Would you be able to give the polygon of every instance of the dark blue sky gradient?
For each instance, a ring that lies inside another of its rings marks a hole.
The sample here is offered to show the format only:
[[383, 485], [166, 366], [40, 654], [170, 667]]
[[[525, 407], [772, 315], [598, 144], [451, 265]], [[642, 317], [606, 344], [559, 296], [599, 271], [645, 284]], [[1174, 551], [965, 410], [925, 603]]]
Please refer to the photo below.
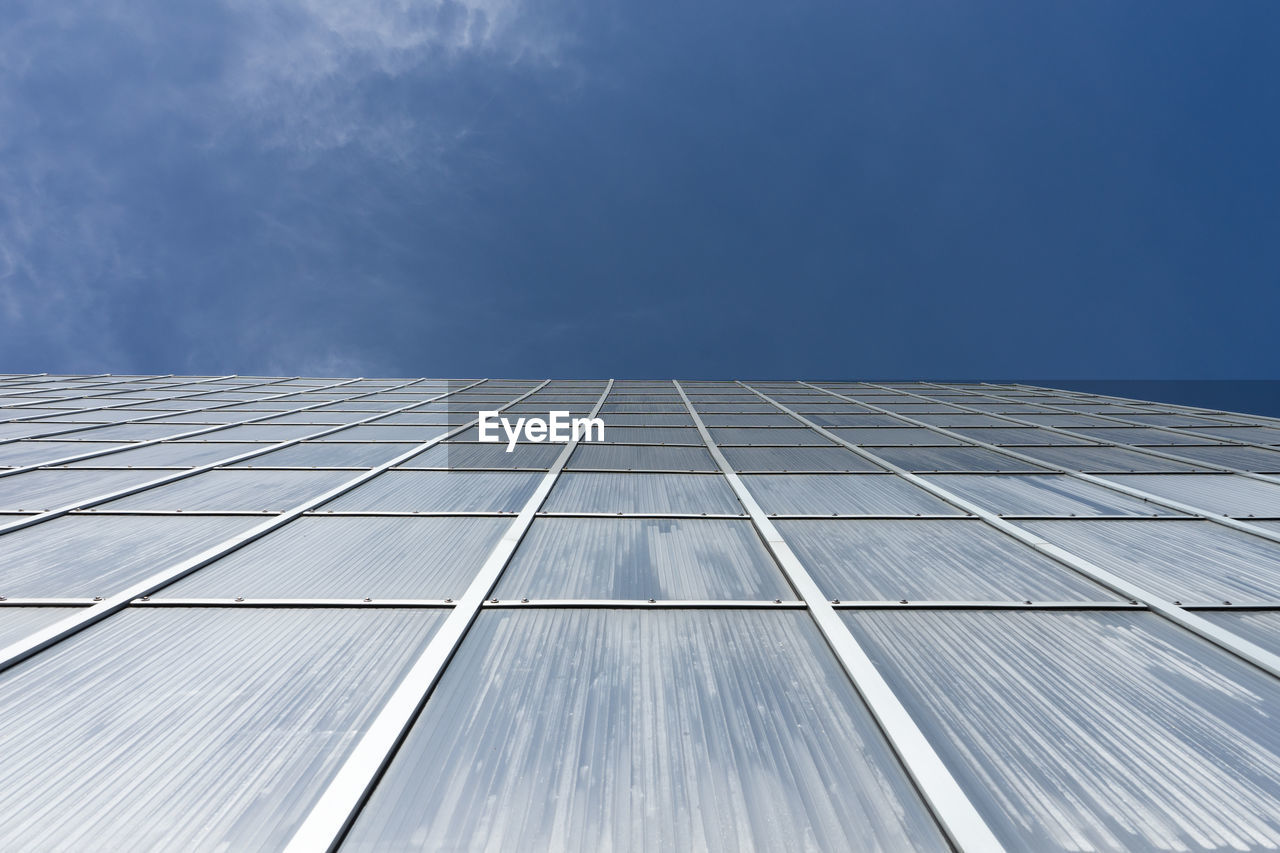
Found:
[[155, 0], [17, 3], [0, 7], [0, 371], [174, 372], [418, 376], [1280, 379], [1280, 50], [1280, 4], [1265, 2], [785, 2], [370, 3], [366, 9], [330, 0], [177, 4]]

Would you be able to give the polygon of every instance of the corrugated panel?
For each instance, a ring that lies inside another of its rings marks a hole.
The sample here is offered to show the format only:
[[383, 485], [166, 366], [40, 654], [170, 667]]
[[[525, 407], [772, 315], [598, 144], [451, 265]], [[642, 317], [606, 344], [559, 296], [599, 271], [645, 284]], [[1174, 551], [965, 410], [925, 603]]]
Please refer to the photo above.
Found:
[[702, 416], [703, 422], [710, 427], [792, 427], [797, 426], [797, 422], [792, 416], [778, 411], [777, 413], [738, 414], [726, 413], [710, 413]]
[[1197, 615], [1226, 629], [1276, 654], [1280, 654], [1280, 609], [1267, 611], [1200, 611]]
[[877, 426], [898, 427], [910, 426], [908, 422], [887, 414], [872, 414], [855, 411], [845, 413], [814, 414], [808, 419], [815, 423], [827, 427], [873, 427]]
[[[392, 441], [421, 443], [434, 439], [447, 432], [448, 428], [444, 426], [383, 425], [371, 424], [355, 426], [339, 430], [316, 440], [321, 441]], [[472, 419], [472, 415], [465, 420]]]
[[607, 426], [672, 426], [677, 427], [694, 425], [691, 416], [686, 413], [659, 413], [636, 414], [618, 413], [611, 414], [606, 418]]
[[977, 520], [814, 520], [777, 522], [780, 531], [828, 598], [850, 600], [1063, 601], [1086, 600], [1116, 600], [1116, 596], [1067, 568]]
[[156, 594], [152, 597], [270, 598], [427, 599], [460, 598], [472, 577], [511, 522], [506, 518], [398, 517], [305, 517], [290, 523]]
[[564, 444], [549, 444], [519, 443], [508, 453], [506, 443], [476, 443], [446, 442], [434, 446], [399, 466], [408, 469], [429, 468], [452, 469], [511, 469], [548, 470], [564, 449]]
[[1204, 521], [1061, 521], [1025, 522], [1021, 525], [1056, 544], [1165, 597], [1186, 603], [1251, 602], [1280, 602], [1280, 544]]
[[567, 473], [561, 475], [543, 507], [546, 512], [617, 512], [742, 514], [744, 510], [723, 477], [717, 474], [643, 473]]
[[1254, 516], [1265, 517], [1280, 517], [1280, 486], [1231, 474], [1199, 474], [1195, 475], [1112, 476], [1108, 478], [1118, 483], [1187, 504], [1207, 512], [1242, 517]]
[[742, 480], [767, 513], [827, 515], [838, 514], [965, 514], [896, 475], [874, 475], [766, 474], [762, 475], [743, 475]]
[[176, 434], [190, 431], [192, 427], [186, 424], [148, 423], [138, 423], [134, 424], [113, 424], [89, 429], [74, 433], [74, 437], [81, 440], [104, 441], [136, 441], [167, 437]]
[[0, 805], [6, 817], [0, 824], [0, 847], [9, 850], [277, 850], [282, 847], [407, 666], [445, 616], [438, 610], [363, 611], [248, 608], [148, 608], [123, 612], [0, 676]]
[[347, 471], [300, 471], [219, 469], [196, 475], [116, 500], [101, 507], [108, 510], [259, 511], [284, 511], [321, 494], [351, 479], [355, 474]]
[[651, 519], [543, 518], [536, 520], [505, 571], [495, 593], [498, 598], [562, 599], [763, 600], [795, 597], [750, 522], [718, 519]]
[[73, 615], [81, 609], [77, 607], [12, 606], [0, 607], [0, 647], [4, 647], [56, 622]]
[[46, 464], [50, 461], [83, 453], [127, 447], [129, 445], [120, 443], [65, 441], [19, 441], [8, 444], [0, 445], [0, 467], [21, 467], [38, 464]]
[[167, 442], [139, 448], [121, 451], [71, 464], [67, 467], [81, 468], [94, 467], [193, 467], [228, 458], [265, 447], [260, 443], [227, 443]]
[[516, 512], [520, 510], [544, 475], [540, 473], [467, 471], [389, 471], [379, 475], [364, 485], [323, 506], [323, 510], [342, 511], [383, 511], [416, 512], [448, 511], [463, 512], [492, 511]]
[[1266, 445], [1280, 444], [1280, 429], [1271, 428], [1263, 426], [1226, 426], [1217, 425], [1213, 426], [1200, 427], [1197, 431], [1233, 440]]
[[1007, 427], [963, 427], [955, 429], [956, 432], [974, 440], [1005, 446], [1039, 445], [1043, 446], [1064, 445], [1085, 445], [1090, 444], [1086, 440], [1072, 437], [1035, 427]]
[[923, 428], [915, 427], [894, 428], [890, 427], [874, 427], [870, 428], [834, 428], [833, 432], [849, 442], [862, 445], [896, 446], [941, 445], [958, 445], [963, 443], [952, 437]]
[[919, 473], [942, 471], [1008, 472], [1039, 471], [1039, 466], [980, 447], [869, 447], [870, 452], [908, 471]]
[[608, 417], [602, 417], [605, 423], [604, 438], [605, 442], [630, 443], [678, 444], [702, 446], [703, 442], [697, 430], [691, 427], [631, 427], [611, 425]]
[[1162, 431], [1144, 427], [1089, 427], [1076, 429], [1077, 433], [1090, 438], [1127, 445], [1143, 445], [1162, 444], [1166, 445], [1203, 443], [1205, 439], [1182, 435], [1178, 433]]
[[807, 427], [783, 427], [779, 428], [749, 427], [723, 427], [709, 429], [715, 442], [720, 445], [833, 445], [831, 441], [816, 431]]
[[605, 444], [580, 444], [570, 459], [567, 468], [574, 469], [652, 470], [663, 471], [718, 471], [717, 467], [707, 450], [703, 447]]
[[527, 850], [904, 850], [949, 849], [809, 617], [799, 612], [524, 610], [482, 613], [343, 845], [343, 851], [426, 850], [476, 851]]
[[1012, 850], [1221, 850], [1276, 849], [1280, 840], [1280, 681], [1149, 612], [854, 611], [842, 614], [998, 837]]
[[1197, 461], [1259, 473], [1280, 473], [1280, 452], [1253, 447], [1232, 445], [1218, 445], [1204, 446], [1194, 445], [1192, 446], [1152, 447], [1152, 449], [1183, 456]]
[[843, 447], [726, 447], [722, 449], [724, 456], [736, 471], [792, 471], [796, 472], [813, 471], [874, 472], [884, 469]]
[[928, 475], [926, 479], [995, 513], [1011, 515], [1128, 515], [1132, 516], [1177, 515], [1181, 513], [1065, 475], [967, 475]]
[[418, 446], [411, 443], [371, 443], [304, 442], [239, 463], [232, 467], [345, 467], [368, 468], [375, 467]]
[[0, 510], [16, 510], [39, 511], [52, 509], [98, 496], [164, 476], [164, 472], [137, 470], [90, 471], [84, 470], [49, 469], [26, 472], [0, 478]]
[[204, 516], [139, 516], [73, 515], [54, 519], [0, 536], [0, 595], [10, 598], [33, 597], [107, 597], [135, 582], [229, 538], [261, 521], [255, 518]]
[[1050, 464], [1088, 473], [1129, 472], [1179, 472], [1197, 470], [1194, 465], [1143, 454], [1137, 451], [1118, 447], [1035, 447], [1021, 448], [1019, 452]]

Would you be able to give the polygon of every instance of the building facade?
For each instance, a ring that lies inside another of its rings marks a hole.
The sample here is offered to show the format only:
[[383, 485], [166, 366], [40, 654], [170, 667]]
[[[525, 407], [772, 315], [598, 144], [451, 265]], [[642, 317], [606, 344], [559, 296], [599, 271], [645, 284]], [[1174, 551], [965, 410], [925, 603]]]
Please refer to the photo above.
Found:
[[[841, 382], [582, 381], [3, 375], [0, 390], [0, 850], [1259, 850], [1280, 848], [1280, 420], [1020, 385]], [[484, 411], [529, 418], [560, 411], [604, 421], [604, 441], [481, 443], [476, 422]]]

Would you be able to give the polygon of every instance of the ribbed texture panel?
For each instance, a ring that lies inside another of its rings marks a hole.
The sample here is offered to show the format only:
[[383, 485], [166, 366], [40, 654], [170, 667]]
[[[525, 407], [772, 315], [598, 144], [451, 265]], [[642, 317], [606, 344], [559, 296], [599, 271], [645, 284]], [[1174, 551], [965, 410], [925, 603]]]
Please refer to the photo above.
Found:
[[1191, 437], [1144, 427], [1117, 427], [1086, 427], [1075, 430], [1078, 434], [1089, 438], [1126, 445], [1177, 444], [1195, 444], [1204, 442], [1206, 439]]
[[[390, 441], [420, 443], [435, 439], [449, 430], [447, 426], [380, 425], [372, 424], [353, 426], [333, 433], [316, 440], [325, 441]], [[464, 413], [463, 423], [475, 417], [474, 413]]]
[[415, 447], [414, 443], [372, 443], [304, 442], [239, 463], [233, 467], [344, 467], [367, 468], [374, 467], [400, 455]]
[[717, 467], [707, 450], [700, 447], [602, 444], [584, 444], [579, 445], [571, 457], [567, 468], [572, 469], [664, 470], [677, 471], [718, 471]]
[[1190, 505], [1207, 512], [1241, 517], [1252, 516], [1280, 518], [1280, 485], [1255, 480], [1231, 474], [1208, 475], [1113, 476], [1109, 478], [1123, 485]]
[[164, 472], [132, 470], [93, 471], [50, 469], [16, 474], [0, 478], [0, 510], [44, 511], [102, 495], [163, 476]]
[[890, 475], [850, 475], [846, 476], [791, 474], [772, 475], [743, 475], [742, 480], [766, 512], [774, 514], [964, 514], [960, 510], [931, 495], [924, 490], [896, 476]]
[[546, 518], [536, 520], [506, 569], [495, 593], [499, 598], [562, 599], [730, 599], [763, 600], [795, 597], [750, 522], [712, 519], [572, 519]]
[[873, 428], [836, 428], [831, 431], [845, 440], [858, 445], [901, 446], [930, 445], [958, 445], [963, 443], [959, 440], [924, 428], [908, 427], [901, 428], [875, 427]]
[[[137, 493], [103, 505], [102, 509], [125, 510], [237, 511], [242, 510], [283, 511], [326, 492], [355, 476], [351, 471], [315, 471], [241, 470], [225, 469], [210, 471]], [[153, 477], [160, 472], [150, 472]]]
[[1270, 611], [1242, 611], [1238, 612], [1220, 611], [1201, 611], [1197, 615], [1274, 653], [1280, 654], [1280, 609]]
[[1219, 465], [1245, 471], [1261, 473], [1280, 473], [1280, 452], [1248, 446], [1222, 445], [1200, 446], [1153, 447], [1152, 449], [1175, 454], [1201, 462]]
[[118, 443], [96, 442], [45, 441], [21, 441], [8, 444], [0, 445], [0, 467], [20, 467], [47, 463], [51, 461], [83, 453], [121, 448], [128, 445]]
[[243, 531], [260, 520], [242, 517], [73, 515], [58, 518], [0, 536], [0, 595], [10, 598], [29, 597], [105, 597]]
[[4, 647], [56, 622], [68, 617], [78, 612], [80, 608], [70, 607], [19, 606], [0, 607], [0, 647]]
[[980, 447], [875, 447], [869, 449], [876, 455], [908, 471], [920, 473], [936, 471], [1014, 472], [1041, 470], [1039, 466]]
[[538, 473], [512, 472], [388, 471], [379, 475], [367, 483], [325, 505], [324, 510], [425, 512], [438, 511], [474, 512], [479, 511], [518, 511], [532, 493], [543, 475]]
[[793, 427], [779, 428], [723, 427], [710, 429], [711, 435], [718, 445], [807, 445], [832, 446], [832, 442], [816, 431], [806, 427]]
[[812, 622], [797, 612], [526, 611], [482, 613], [342, 847], [344, 851], [426, 850], [477, 851], [647, 850], [662, 851], [926, 850], [947, 848]]
[[884, 469], [843, 447], [726, 447], [721, 449], [732, 467], [738, 472], [753, 471], [800, 471], [878, 472]]
[[843, 614], [995, 833], [1012, 850], [1226, 850], [1274, 849], [1280, 845], [1280, 681], [1150, 613], [860, 611]]
[[270, 598], [407, 598], [430, 599], [460, 598], [474, 574], [510, 524], [509, 518], [394, 517], [390, 518], [306, 517], [292, 522], [160, 592], [153, 597]]
[[445, 616], [433, 610], [391, 611], [149, 608], [125, 612], [66, 641], [0, 677], [0, 810], [0, 849], [28, 851], [221, 850], [280, 850], [411, 660]]
[[744, 510], [721, 475], [645, 473], [571, 473], [561, 475], [543, 507], [545, 511], [568, 512], [652, 512], [742, 514]]
[[1115, 600], [1115, 596], [1080, 575], [977, 520], [814, 520], [777, 522], [780, 530], [828, 598], [853, 600], [1060, 601], [1085, 600]]
[[[94, 467], [139, 467], [152, 466], [185, 468], [199, 466], [265, 447], [262, 443], [180, 442], [167, 442], [129, 450], [125, 450], [71, 464], [67, 467], [81, 468]], [[71, 448], [78, 445], [63, 445]]]
[[400, 466], [404, 468], [475, 469], [479, 468], [547, 470], [555, 461], [564, 448], [563, 444], [547, 444], [519, 443], [508, 453], [506, 443], [450, 443], [437, 444]]
[[1048, 464], [1090, 473], [1129, 472], [1181, 472], [1197, 470], [1195, 465], [1143, 454], [1134, 450], [1118, 447], [1034, 447], [1022, 448], [1018, 451]]
[[1185, 603], [1268, 602], [1280, 604], [1280, 544], [1204, 521], [1051, 521], [1022, 523], [1027, 529], [1064, 548], [1165, 597]]
[[1090, 443], [1080, 438], [1075, 438], [1043, 429], [1031, 427], [970, 427], [960, 426], [953, 431], [975, 440], [1005, 446], [1040, 445], [1081, 445]]
[[1280, 445], [1280, 429], [1258, 426], [1229, 426], [1216, 425], [1198, 428], [1197, 431], [1233, 440], [1266, 445]]
[[692, 427], [637, 427], [611, 426], [605, 417], [606, 426], [604, 433], [604, 441], [608, 442], [702, 445], [702, 440], [697, 430]]
[[1176, 516], [1182, 513], [1064, 475], [976, 475], [928, 475], [925, 479], [992, 512], [1011, 515], [1116, 515], [1139, 516], [1165, 515]]

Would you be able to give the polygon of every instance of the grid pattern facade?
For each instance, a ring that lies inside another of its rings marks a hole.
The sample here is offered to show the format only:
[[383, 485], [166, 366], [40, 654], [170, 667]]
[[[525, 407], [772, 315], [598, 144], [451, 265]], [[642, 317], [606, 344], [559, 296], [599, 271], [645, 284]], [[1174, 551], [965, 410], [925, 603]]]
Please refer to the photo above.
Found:
[[[1277, 849], [1280, 837], [1280, 420], [1021, 385], [840, 382], [710, 382], [0, 375], [0, 848], [7, 850], [992, 850]], [[529, 417], [559, 410], [605, 420], [604, 442], [489, 444], [476, 440], [479, 410]]]

